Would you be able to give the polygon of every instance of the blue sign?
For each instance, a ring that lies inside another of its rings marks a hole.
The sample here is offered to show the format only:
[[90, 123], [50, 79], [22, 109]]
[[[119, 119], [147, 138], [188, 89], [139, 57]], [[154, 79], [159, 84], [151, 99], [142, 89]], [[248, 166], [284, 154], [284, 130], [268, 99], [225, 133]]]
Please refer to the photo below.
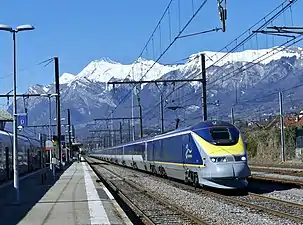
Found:
[[21, 126], [24, 127], [28, 125], [28, 121], [27, 114], [23, 114], [25, 115], [17, 115], [17, 126]]

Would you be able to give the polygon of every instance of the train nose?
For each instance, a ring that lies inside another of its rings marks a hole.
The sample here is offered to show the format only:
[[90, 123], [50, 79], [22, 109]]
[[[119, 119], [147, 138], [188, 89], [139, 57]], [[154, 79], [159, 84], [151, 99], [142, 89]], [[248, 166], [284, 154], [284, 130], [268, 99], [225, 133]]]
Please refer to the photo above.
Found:
[[214, 167], [216, 168], [214, 172], [212, 172], [212, 178], [243, 178], [251, 175], [251, 173], [246, 163], [235, 163], [231, 164], [227, 164], [217, 165]]
[[244, 163], [237, 163], [233, 164], [233, 168], [235, 177], [238, 177], [242, 178], [247, 177], [251, 175], [251, 172], [247, 164], [247, 163], [242, 162]]

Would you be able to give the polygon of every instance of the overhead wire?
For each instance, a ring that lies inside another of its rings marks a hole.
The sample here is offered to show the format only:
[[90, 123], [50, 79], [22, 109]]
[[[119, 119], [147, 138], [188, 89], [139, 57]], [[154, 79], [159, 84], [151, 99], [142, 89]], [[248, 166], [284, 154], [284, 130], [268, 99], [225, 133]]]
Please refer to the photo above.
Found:
[[[271, 21], [275, 19], [282, 13], [290, 6], [290, 3], [283, 7], [286, 1], [285, 1], [269, 13], [267, 16], [271, 14], [277, 10], [278, 8], [282, 7], [282, 8], [279, 12], [274, 15], [256, 30], [260, 30], [262, 27], [262, 29]], [[170, 96], [173, 92], [179, 89], [185, 85], [187, 84], [182, 84], [169, 94], [166, 97], [166, 98]], [[263, 20], [266, 20], [264, 16], [261, 20], [260, 20], [250, 28], [248, 29], [249, 31], [255, 26]], [[235, 40], [237, 44], [236, 47], [238, 47], [241, 45], [237, 43], [237, 39], [246, 33], [244, 32], [238, 37]], [[209, 68], [220, 60], [221, 60], [225, 57], [222, 57], [206, 69], [210, 69]], [[151, 110], [146, 113], [148, 113], [160, 104], [161, 103], [157, 103]], [[242, 45], [250, 39], [246, 38], [245, 40], [241, 42]], [[221, 49], [223, 49], [227, 48], [230, 44], [234, 42], [235, 41], [233, 41], [223, 48]], [[233, 49], [226, 54], [225, 55], [225, 56], [235, 49], [234, 47]], [[254, 34], [253, 32], [251, 36], [250, 34], [250, 38], [252, 38]], [[197, 75], [193, 77], [196, 77], [201, 74], [200, 73]], [[289, 43], [291, 41], [288, 41], [285, 43]], [[147, 114], [143, 115], [146, 116], [146, 115]]]
[[[181, 35], [188, 26], [200, 11], [206, 3], [209, 0], [204, 0], [200, 6], [198, 8], [193, 15], [187, 22], [174, 39], [168, 46], [160, 55], [149, 68], [140, 79], [139, 81], [141, 81], [148, 73], [154, 66], [162, 57], [165, 54]], [[127, 98], [131, 92], [132, 92], [136, 85], [133, 85], [133, 86], [131, 89], [124, 97], [116, 106], [112, 111], [112, 113], [106, 118], [110, 118], [108, 117], [113, 114], [113, 113]]]

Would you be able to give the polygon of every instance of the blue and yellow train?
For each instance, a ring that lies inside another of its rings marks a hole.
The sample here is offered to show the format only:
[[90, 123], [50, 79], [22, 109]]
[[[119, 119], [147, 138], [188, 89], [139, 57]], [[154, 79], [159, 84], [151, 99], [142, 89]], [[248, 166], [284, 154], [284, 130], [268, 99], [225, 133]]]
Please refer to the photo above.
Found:
[[90, 156], [113, 162], [130, 167], [151, 172], [160, 175], [183, 180], [188, 183], [192, 183], [193, 185], [208, 186], [219, 188], [230, 189], [245, 188], [247, 185], [247, 177], [251, 175], [247, 162], [246, 146], [239, 130], [231, 124], [223, 121], [204, 121], [192, 126], [149, 138], [139, 140], [129, 143], [109, 148], [96, 150], [90, 153]]

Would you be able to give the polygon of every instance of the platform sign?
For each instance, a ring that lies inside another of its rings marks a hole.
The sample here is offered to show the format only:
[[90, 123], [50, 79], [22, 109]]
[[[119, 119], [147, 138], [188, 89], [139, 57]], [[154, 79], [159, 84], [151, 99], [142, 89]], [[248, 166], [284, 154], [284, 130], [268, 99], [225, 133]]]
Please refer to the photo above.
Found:
[[49, 150], [53, 149], [54, 146], [52, 141], [48, 140], [46, 142], [45, 150]]
[[18, 115], [17, 116], [17, 124], [18, 128], [19, 126], [24, 127], [28, 126], [28, 119], [27, 114], [20, 114]]

